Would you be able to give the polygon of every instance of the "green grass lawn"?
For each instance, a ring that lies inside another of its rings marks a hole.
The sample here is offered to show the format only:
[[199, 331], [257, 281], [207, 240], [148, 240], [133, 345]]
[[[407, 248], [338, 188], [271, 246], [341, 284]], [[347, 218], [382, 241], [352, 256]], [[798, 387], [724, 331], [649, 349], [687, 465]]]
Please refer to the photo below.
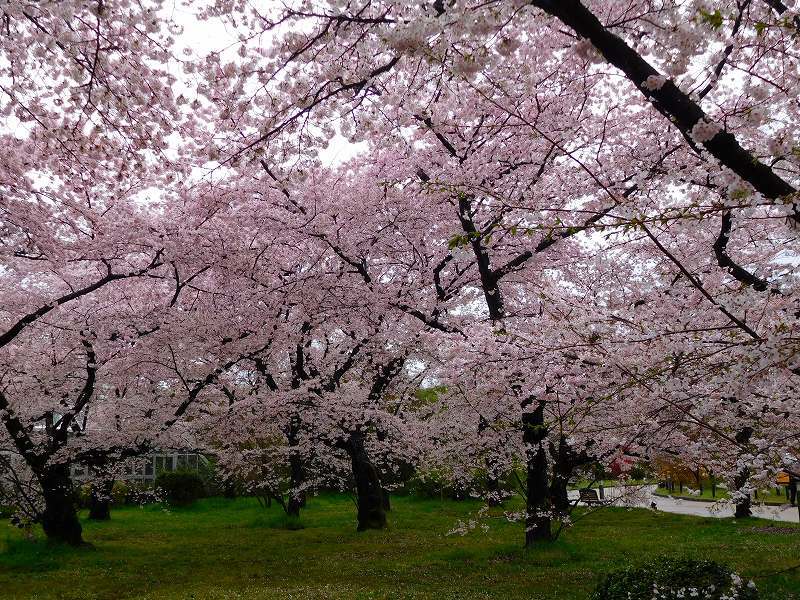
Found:
[[152, 599], [419, 598], [453, 599], [472, 598], [585, 598], [602, 573], [661, 554], [711, 558], [727, 563], [749, 577], [790, 570], [755, 579], [765, 599], [800, 600], [800, 569], [789, 569], [800, 563], [800, 526], [750, 519], [739, 522], [682, 516], [644, 510], [603, 509], [581, 519], [555, 543], [525, 551], [521, 549], [522, 525], [509, 523], [497, 511], [488, 532], [476, 530], [465, 536], [446, 536], [458, 520], [478, 508], [478, 503], [395, 498], [388, 531], [356, 533], [353, 502], [346, 496], [325, 496], [311, 499], [301, 518], [305, 529], [293, 531], [280, 528], [281, 508], [261, 509], [254, 499], [207, 499], [189, 508], [164, 511], [157, 507], [117, 509], [109, 523], [85, 523], [85, 536], [95, 547], [72, 549], [25, 541], [17, 530], [0, 524], [0, 598], [81, 599], [120, 598]]
[[[702, 493], [695, 495], [688, 493], [688, 488], [684, 486], [684, 491], [681, 493], [676, 485], [675, 492], [670, 492], [663, 488], [657, 488], [655, 494], [663, 496], [671, 496], [677, 498], [683, 498], [714, 501], [728, 498], [728, 491], [717, 487], [716, 496], [712, 496], [712, 492], [710, 486], [704, 486]], [[753, 499], [753, 503], [762, 503], [778, 505], [789, 504], [782, 487], [780, 492], [776, 492], [774, 488], [769, 489], [759, 491], [757, 499]]]

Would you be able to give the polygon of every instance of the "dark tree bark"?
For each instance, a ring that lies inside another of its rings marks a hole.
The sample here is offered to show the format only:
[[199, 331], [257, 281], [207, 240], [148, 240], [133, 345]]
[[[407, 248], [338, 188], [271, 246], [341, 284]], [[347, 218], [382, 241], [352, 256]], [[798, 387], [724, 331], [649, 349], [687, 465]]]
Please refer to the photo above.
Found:
[[565, 515], [569, 513], [571, 506], [568, 496], [568, 483], [574, 471], [578, 466], [592, 462], [583, 452], [578, 454], [571, 448], [565, 435], [559, 437], [557, 448], [554, 444], [550, 444], [550, 452], [553, 457], [553, 472], [550, 487], [550, 504], [558, 515]]
[[[735, 518], [744, 518], [752, 516], [751, 507], [751, 502], [749, 494], [736, 501]], [[750, 473], [749, 469], [745, 465], [734, 478], [734, 484], [737, 491], [741, 490], [747, 483]], [[739, 444], [744, 445], [748, 443], [754, 431], [752, 427], [746, 426], [736, 433], [735, 439]]]
[[111, 504], [114, 479], [104, 480], [98, 484], [92, 484], [89, 502], [89, 519], [94, 520], [110, 520], [111, 516]]
[[[735, 518], [746, 518], [752, 516], [750, 494], [736, 501], [735, 510]], [[737, 490], [740, 490], [747, 482], [749, 475], [749, 470], [745, 466], [734, 479], [734, 483]]]
[[384, 496], [378, 472], [366, 452], [364, 435], [360, 430], [350, 434], [348, 440], [341, 445], [351, 459], [353, 473], [356, 485], [358, 513], [357, 512], [358, 532], [370, 529], [384, 529], [387, 525], [387, 519], [384, 504]]
[[305, 475], [302, 460], [296, 450], [299, 445], [299, 438], [302, 424], [299, 415], [294, 414], [290, 419], [287, 435], [288, 442], [291, 454], [289, 458], [290, 476], [290, 491], [286, 509], [287, 515], [299, 518], [300, 510], [306, 506], [306, 493], [301, 488], [305, 480]]
[[39, 478], [42, 488], [45, 504], [45, 508], [42, 514], [41, 521], [44, 531], [49, 540], [76, 546], [83, 545], [82, 530], [73, 501], [71, 481], [69, 475], [69, 467], [66, 463], [46, 467]]
[[299, 517], [302, 506], [302, 500], [293, 493], [290, 493], [288, 501], [286, 507], [286, 515], [294, 517]]
[[[484, 463], [486, 470], [486, 486], [488, 494], [488, 499], [487, 504], [490, 506], [498, 506], [501, 504], [500, 493], [501, 488], [499, 479], [494, 471], [493, 466], [488, 456], [484, 459]], [[490, 427], [489, 423], [483, 415], [479, 416], [478, 433], [481, 437]]]
[[17, 416], [12, 412], [5, 396], [0, 390], [0, 411], [4, 411], [1, 417], [16, 447], [37, 478], [42, 488], [45, 507], [40, 519], [45, 533], [49, 540], [59, 543], [65, 543], [75, 546], [82, 545], [82, 530], [73, 501], [71, 483], [68, 464], [46, 465], [46, 459], [39, 455], [25, 428]]
[[[639, 91], [654, 101], [654, 107], [666, 117], [687, 137], [695, 124], [707, 116], [698, 103], [669, 80], [659, 90], [650, 90], [640, 85], [651, 75], [659, 75], [658, 71], [622, 39], [607, 29], [590, 10], [578, 0], [533, 0], [532, 4], [558, 19], [582, 37], [589, 39], [609, 63], [620, 69]], [[794, 193], [794, 187], [778, 176], [772, 168], [758, 160], [755, 156], [742, 147], [732, 134], [724, 130], [703, 144], [711, 154], [766, 197], [774, 199]], [[796, 210], [790, 218], [800, 222], [800, 216]]]
[[544, 402], [539, 401], [533, 412], [526, 412], [522, 414], [523, 438], [526, 447], [527, 465], [526, 500], [526, 518], [525, 547], [529, 547], [538, 542], [551, 540], [551, 515], [550, 496], [548, 486], [548, 470], [546, 452], [544, 444], [547, 434], [547, 430], [544, 424]]

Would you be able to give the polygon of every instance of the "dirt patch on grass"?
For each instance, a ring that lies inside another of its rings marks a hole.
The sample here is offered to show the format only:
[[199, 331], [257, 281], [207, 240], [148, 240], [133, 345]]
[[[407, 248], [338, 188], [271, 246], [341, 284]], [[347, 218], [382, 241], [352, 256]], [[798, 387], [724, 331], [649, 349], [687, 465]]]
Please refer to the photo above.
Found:
[[769, 526], [763, 526], [761, 527], [752, 527], [751, 531], [759, 533], [765, 533], [780, 534], [785, 535], [800, 534], [800, 528], [791, 527]]

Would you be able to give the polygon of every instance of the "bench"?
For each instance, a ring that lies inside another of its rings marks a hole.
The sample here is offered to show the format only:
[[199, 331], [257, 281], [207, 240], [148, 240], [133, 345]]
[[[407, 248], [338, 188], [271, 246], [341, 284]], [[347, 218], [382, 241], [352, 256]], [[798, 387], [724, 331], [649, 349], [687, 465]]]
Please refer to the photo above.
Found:
[[589, 506], [598, 505], [602, 505], [603, 503], [599, 498], [596, 490], [589, 488], [586, 488], [579, 490], [579, 500]]

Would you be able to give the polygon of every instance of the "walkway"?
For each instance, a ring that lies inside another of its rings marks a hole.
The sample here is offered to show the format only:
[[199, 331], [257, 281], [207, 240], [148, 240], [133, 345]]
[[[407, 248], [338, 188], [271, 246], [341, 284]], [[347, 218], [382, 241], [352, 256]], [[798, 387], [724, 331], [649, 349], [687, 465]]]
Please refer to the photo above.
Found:
[[[734, 507], [726, 503], [715, 503], [682, 499], [673, 497], [658, 496], [653, 493], [657, 488], [653, 485], [636, 488], [630, 486], [626, 487], [604, 488], [604, 495], [606, 500], [615, 499], [615, 504], [621, 506], [642, 507], [649, 508], [654, 501], [658, 510], [672, 513], [717, 518], [730, 517], [734, 516]], [[800, 521], [799, 517], [798, 508], [787, 505], [779, 506], [753, 505], [753, 515], [757, 517], [779, 521], [796, 523]], [[571, 490], [568, 495], [573, 500], [578, 498], [578, 490]]]

